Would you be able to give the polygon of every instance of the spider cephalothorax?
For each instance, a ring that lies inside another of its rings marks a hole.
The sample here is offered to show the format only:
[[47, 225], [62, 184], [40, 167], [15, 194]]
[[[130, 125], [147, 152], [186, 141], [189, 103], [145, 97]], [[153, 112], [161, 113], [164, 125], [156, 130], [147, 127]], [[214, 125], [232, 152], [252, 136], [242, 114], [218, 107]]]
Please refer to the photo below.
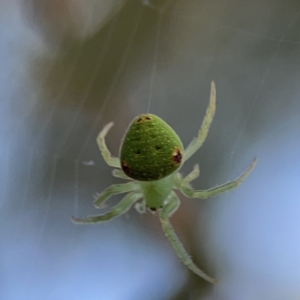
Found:
[[129, 127], [124, 137], [120, 152], [120, 158], [112, 157], [105, 143], [105, 137], [114, 123], [107, 124], [96, 138], [103, 157], [109, 166], [115, 168], [112, 175], [130, 181], [126, 183], [112, 185], [101, 193], [94, 202], [95, 207], [99, 208], [112, 194], [128, 193], [111, 211], [102, 215], [90, 216], [84, 219], [72, 218], [74, 223], [85, 224], [102, 222], [123, 214], [134, 204], [138, 212], [144, 213], [147, 208], [158, 213], [163, 230], [181, 261], [192, 271], [209, 282], [213, 283], [217, 281], [205, 273], [195, 265], [179, 240], [170, 223], [169, 219], [178, 208], [180, 204], [179, 198], [173, 190], [178, 190], [187, 197], [205, 199], [237, 187], [249, 174], [256, 164], [256, 158], [250, 165], [237, 179], [207, 190], [194, 190], [189, 183], [199, 176], [199, 169], [197, 164], [191, 173], [184, 177], [178, 172], [180, 166], [196, 152], [202, 145], [208, 133], [215, 112], [216, 98], [215, 85], [212, 81], [210, 100], [206, 113], [197, 137], [184, 149], [180, 139], [173, 129], [160, 118], [152, 114], [144, 114], [135, 118]]

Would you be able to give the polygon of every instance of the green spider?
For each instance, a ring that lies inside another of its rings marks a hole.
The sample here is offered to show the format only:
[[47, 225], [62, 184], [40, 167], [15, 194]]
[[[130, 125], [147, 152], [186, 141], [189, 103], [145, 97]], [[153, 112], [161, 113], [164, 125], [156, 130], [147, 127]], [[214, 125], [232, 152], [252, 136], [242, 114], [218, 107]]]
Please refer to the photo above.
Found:
[[127, 212], [133, 204], [139, 213], [146, 213], [146, 208], [158, 213], [163, 230], [181, 261], [192, 271], [210, 283], [215, 283], [216, 279], [209, 276], [196, 266], [178, 238], [169, 220], [180, 204], [180, 200], [174, 190], [178, 190], [187, 197], [205, 199], [237, 187], [249, 174], [256, 164], [256, 157], [248, 168], [237, 179], [207, 190], [194, 190], [189, 183], [199, 176], [199, 168], [197, 164], [191, 173], [184, 177], [176, 171], [202, 146], [207, 136], [209, 128], [214, 116], [216, 104], [216, 91], [214, 82], [212, 82], [209, 104], [197, 138], [193, 139], [185, 150], [180, 139], [173, 129], [160, 118], [152, 114], [143, 114], [136, 117], [129, 127], [124, 137], [120, 152], [120, 158], [112, 157], [105, 143], [105, 136], [114, 124], [112, 122], [106, 125], [97, 137], [97, 143], [104, 159], [108, 165], [114, 168], [113, 176], [131, 181], [126, 183], [112, 185], [101, 193], [94, 202], [95, 208], [101, 208], [103, 203], [113, 194], [128, 193], [112, 210], [102, 215], [90, 216], [84, 219], [72, 217], [72, 221], [79, 224], [97, 223], [110, 220]]

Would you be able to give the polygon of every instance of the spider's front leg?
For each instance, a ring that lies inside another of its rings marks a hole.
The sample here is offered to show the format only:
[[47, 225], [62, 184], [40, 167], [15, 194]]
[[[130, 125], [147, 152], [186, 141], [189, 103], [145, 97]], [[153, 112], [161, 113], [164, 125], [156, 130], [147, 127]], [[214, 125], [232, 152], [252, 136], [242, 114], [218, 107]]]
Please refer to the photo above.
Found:
[[193, 190], [193, 189], [189, 184], [185, 183], [183, 178], [180, 188], [180, 190], [186, 197], [190, 198], [193, 198], [206, 199], [212, 196], [214, 196], [229, 190], [233, 189], [243, 182], [253, 169], [256, 164], [257, 160], [256, 158], [255, 158], [250, 165], [238, 178], [234, 180], [218, 186], [207, 190]]
[[96, 223], [110, 220], [112, 218], [117, 217], [127, 212], [133, 204], [137, 201], [142, 197], [142, 193], [133, 192], [126, 195], [112, 210], [102, 215], [89, 216], [85, 219], [81, 219], [74, 217], [71, 218], [73, 222], [79, 224], [83, 224]]
[[106, 189], [99, 195], [97, 197], [94, 202], [94, 206], [97, 208], [101, 208], [101, 206], [104, 202], [104, 201], [108, 199], [111, 195], [135, 191], [135, 190], [139, 189], [139, 185], [134, 182], [126, 182], [128, 183], [118, 184], [112, 185]]
[[179, 258], [189, 269], [202, 278], [211, 283], [215, 283], [216, 280], [205, 273], [200, 269], [194, 263], [177, 236], [168, 218], [178, 209], [180, 203], [179, 199], [175, 193], [171, 192], [170, 196], [168, 197], [167, 202], [159, 212], [159, 216], [162, 227], [165, 234], [169, 240]]

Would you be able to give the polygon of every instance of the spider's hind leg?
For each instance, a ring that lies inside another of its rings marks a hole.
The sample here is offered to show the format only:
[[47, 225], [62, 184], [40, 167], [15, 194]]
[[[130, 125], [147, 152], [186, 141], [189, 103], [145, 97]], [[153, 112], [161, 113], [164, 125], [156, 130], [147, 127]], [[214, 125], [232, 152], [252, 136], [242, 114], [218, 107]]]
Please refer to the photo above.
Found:
[[184, 161], [186, 161], [201, 147], [205, 140], [208, 134], [209, 129], [214, 117], [216, 106], [216, 90], [215, 83], [211, 81], [211, 88], [209, 104], [208, 108], [207, 108], [205, 116], [201, 125], [197, 138], [193, 139], [186, 149], [185, 148]]
[[168, 198], [167, 202], [159, 212], [159, 216], [162, 227], [165, 234], [169, 240], [175, 251], [177, 255], [184, 265], [186, 265], [189, 269], [202, 278], [211, 283], [215, 283], [217, 281], [205, 273], [200, 269], [194, 263], [177, 236], [169, 220], [169, 218], [177, 209], [179, 207], [180, 201], [176, 194], [173, 191]]
[[113, 122], [110, 122], [104, 127], [98, 135], [96, 140], [99, 148], [103, 157], [103, 158], [109, 166], [117, 168], [121, 168], [119, 158], [115, 157], [112, 157], [110, 152], [107, 147], [105, 141], [105, 137], [113, 125], [114, 125]]

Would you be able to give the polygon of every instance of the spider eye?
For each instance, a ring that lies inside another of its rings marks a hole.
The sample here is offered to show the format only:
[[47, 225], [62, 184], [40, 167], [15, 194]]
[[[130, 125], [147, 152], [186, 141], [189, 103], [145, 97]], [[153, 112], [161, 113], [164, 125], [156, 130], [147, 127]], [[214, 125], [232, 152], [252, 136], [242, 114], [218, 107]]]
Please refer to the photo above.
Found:
[[158, 116], [151, 114], [142, 114], [135, 118], [129, 127], [124, 137], [120, 152], [121, 166], [126, 175], [136, 180], [143, 181], [152, 181], [161, 179], [169, 175], [175, 171], [181, 166], [183, 159], [183, 146], [181, 140], [172, 128]]

